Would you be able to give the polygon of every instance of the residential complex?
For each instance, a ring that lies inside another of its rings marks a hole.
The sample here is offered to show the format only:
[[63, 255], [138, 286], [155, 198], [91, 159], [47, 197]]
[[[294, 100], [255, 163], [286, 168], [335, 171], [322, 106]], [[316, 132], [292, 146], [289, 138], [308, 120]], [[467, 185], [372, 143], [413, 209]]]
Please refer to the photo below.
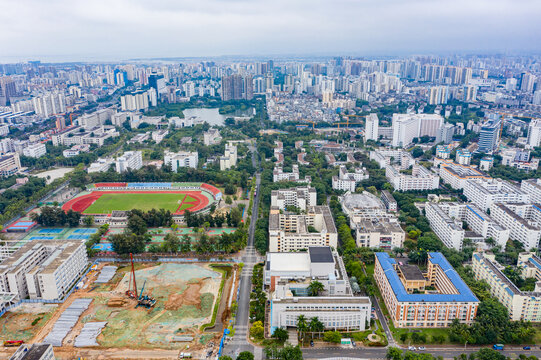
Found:
[[[541, 284], [537, 281], [534, 291], [521, 291], [504, 273], [505, 266], [498, 263], [495, 259], [495, 255], [490, 253], [474, 253], [472, 259], [472, 265], [473, 271], [477, 280], [485, 280], [489, 285], [489, 292], [501, 303], [507, 308], [510, 320], [517, 321], [521, 320], [525, 321], [540, 322], [541, 320]], [[536, 255], [529, 253], [521, 253], [519, 256], [519, 265], [524, 267], [523, 277], [529, 273], [539, 280], [539, 270], [541, 267], [541, 261]]]
[[331, 212], [328, 206], [309, 206], [304, 214], [295, 214], [281, 211], [276, 207], [271, 207], [269, 218], [269, 252], [286, 252], [303, 250], [313, 246], [329, 246], [333, 248], [337, 248], [337, 232]]
[[398, 210], [398, 206], [396, 201], [392, 195], [388, 190], [382, 190], [381, 193], [381, 199], [385, 206], [388, 212], [395, 212]]
[[541, 203], [541, 179], [530, 179], [526, 180], [521, 181], [521, 190], [525, 193], [529, 195], [531, 201], [535, 203]]
[[41, 157], [47, 153], [45, 144], [40, 142], [30, 144], [26, 147], [23, 150], [23, 155], [28, 157], [37, 158]]
[[413, 139], [423, 136], [436, 137], [438, 131], [445, 121], [442, 116], [435, 114], [398, 114], [394, 113], [392, 121], [393, 134], [392, 143], [392, 147], [406, 147], [413, 143]]
[[388, 250], [402, 247], [405, 239], [405, 232], [401, 227], [398, 221], [393, 218], [374, 218], [370, 220], [351, 220], [351, 225], [355, 232], [356, 243], [358, 247], [380, 248]]
[[[423, 272], [415, 265], [400, 264], [386, 253], [380, 252], [376, 254], [374, 278], [378, 286], [395, 327], [448, 327], [456, 319], [465, 324], [472, 324], [477, 312], [479, 301], [453, 268], [441, 253], [433, 252], [428, 253], [427, 270]], [[436, 290], [427, 290], [428, 286]]]
[[304, 212], [308, 207], [317, 205], [317, 196], [316, 189], [309, 186], [298, 187], [286, 189], [274, 190], [271, 191], [271, 206], [279, 208], [281, 210], [286, 210], [287, 207], [292, 206], [298, 208]]

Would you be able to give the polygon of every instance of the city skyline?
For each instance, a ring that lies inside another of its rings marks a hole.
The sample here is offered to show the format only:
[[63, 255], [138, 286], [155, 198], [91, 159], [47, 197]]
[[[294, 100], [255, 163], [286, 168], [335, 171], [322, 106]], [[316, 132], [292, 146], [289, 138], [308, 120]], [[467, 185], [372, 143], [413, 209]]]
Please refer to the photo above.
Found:
[[26, 0], [15, 2], [0, 0], [0, 8], [5, 16], [0, 37], [3, 47], [0, 62], [7, 62], [38, 59], [46, 61], [108, 61], [141, 58], [207, 57], [235, 55], [240, 56], [327, 55], [363, 55], [368, 56], [458, 53], [539, 53], [541, 48], [535, 37], [541, 32], [541, 25], [537, 20], [541, 14], [541, 3], [528, 0], [511, 2], [506, 0], [465, 2], [465, 0], [428, 2], [423, 0], [402, 2], [392, 1], [384, 5], [375, 1], [308, 2], [303, 0], [294, 2], [230, 1], [206, 0], [195, 3], [164, 1], [150, 3], [120, 0], [86, 2], [57, 0], [44, 3], [33, 0]]

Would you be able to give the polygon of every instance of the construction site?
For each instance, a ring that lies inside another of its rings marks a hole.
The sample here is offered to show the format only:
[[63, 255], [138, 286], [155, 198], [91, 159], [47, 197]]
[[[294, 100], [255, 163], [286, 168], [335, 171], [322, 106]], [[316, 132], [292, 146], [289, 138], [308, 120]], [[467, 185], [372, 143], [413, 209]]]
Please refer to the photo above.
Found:
[[94, 266], [83, 280], [82, 284], [64, 303], [56, 305], [26, 304], [6, 313], [0, 320], [1, 337], [2, 341], [48, 342], [55, 346], [55, 354], [59, 359], [79, 357], [101, 359], [99, 349], [107, 349], [108, 358], [130, 358], [133, 351], [141, 350], [148, 354], [140, 358], [177, 358], [179, 353], [189, 353], [190, 357], [203, 358], [216, 353], [228, 315], [237, 280], [237, 265], [225, 263], [221, 264], [195, 263], [102, 263]]

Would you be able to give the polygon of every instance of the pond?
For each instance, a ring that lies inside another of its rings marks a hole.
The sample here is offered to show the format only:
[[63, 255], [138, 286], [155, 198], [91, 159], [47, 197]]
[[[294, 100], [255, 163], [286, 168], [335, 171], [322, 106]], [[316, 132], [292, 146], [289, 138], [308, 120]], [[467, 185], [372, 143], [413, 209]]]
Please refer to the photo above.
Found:
[[198, 121], [210, 123], [210, 125], [223, 126], [225, 119], [230, 117], [241, 116], [253, 116], [253, 107], [246, 110], [238, 110], [232, 113], [224, 114], [223, 115], [219, 113], [219, 108], [191, 108], [183, 110], [184, 117], [187, 119], [191, 117], [196, 117]]

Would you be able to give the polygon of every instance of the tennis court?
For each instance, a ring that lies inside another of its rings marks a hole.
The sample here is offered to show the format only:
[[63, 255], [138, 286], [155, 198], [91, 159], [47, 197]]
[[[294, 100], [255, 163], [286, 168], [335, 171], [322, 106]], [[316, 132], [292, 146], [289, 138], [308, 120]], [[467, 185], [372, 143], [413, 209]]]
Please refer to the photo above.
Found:
[[61, 229], [55, 228], [57, 229], [53, 229], [43, 228], [45, 229], [41, 229], [37, 232], [40, 234], [56, 234], [63, 233], [61, 232], [65, 230], [60, 228]]
[[68, 236], [68, 240], [87, 240], [92, 235], [79, 234], [77, 235], [70, 235]]
[[97, 232], [97, 229], [91, 228], [88, 228], [84, 229], [76, 229], [74, 232], [74, 234], [92, 234]]
[[56, 238], [53, 236], [33, 236], [29, 238], [31, 239], [29, 240], [51, 240]]

